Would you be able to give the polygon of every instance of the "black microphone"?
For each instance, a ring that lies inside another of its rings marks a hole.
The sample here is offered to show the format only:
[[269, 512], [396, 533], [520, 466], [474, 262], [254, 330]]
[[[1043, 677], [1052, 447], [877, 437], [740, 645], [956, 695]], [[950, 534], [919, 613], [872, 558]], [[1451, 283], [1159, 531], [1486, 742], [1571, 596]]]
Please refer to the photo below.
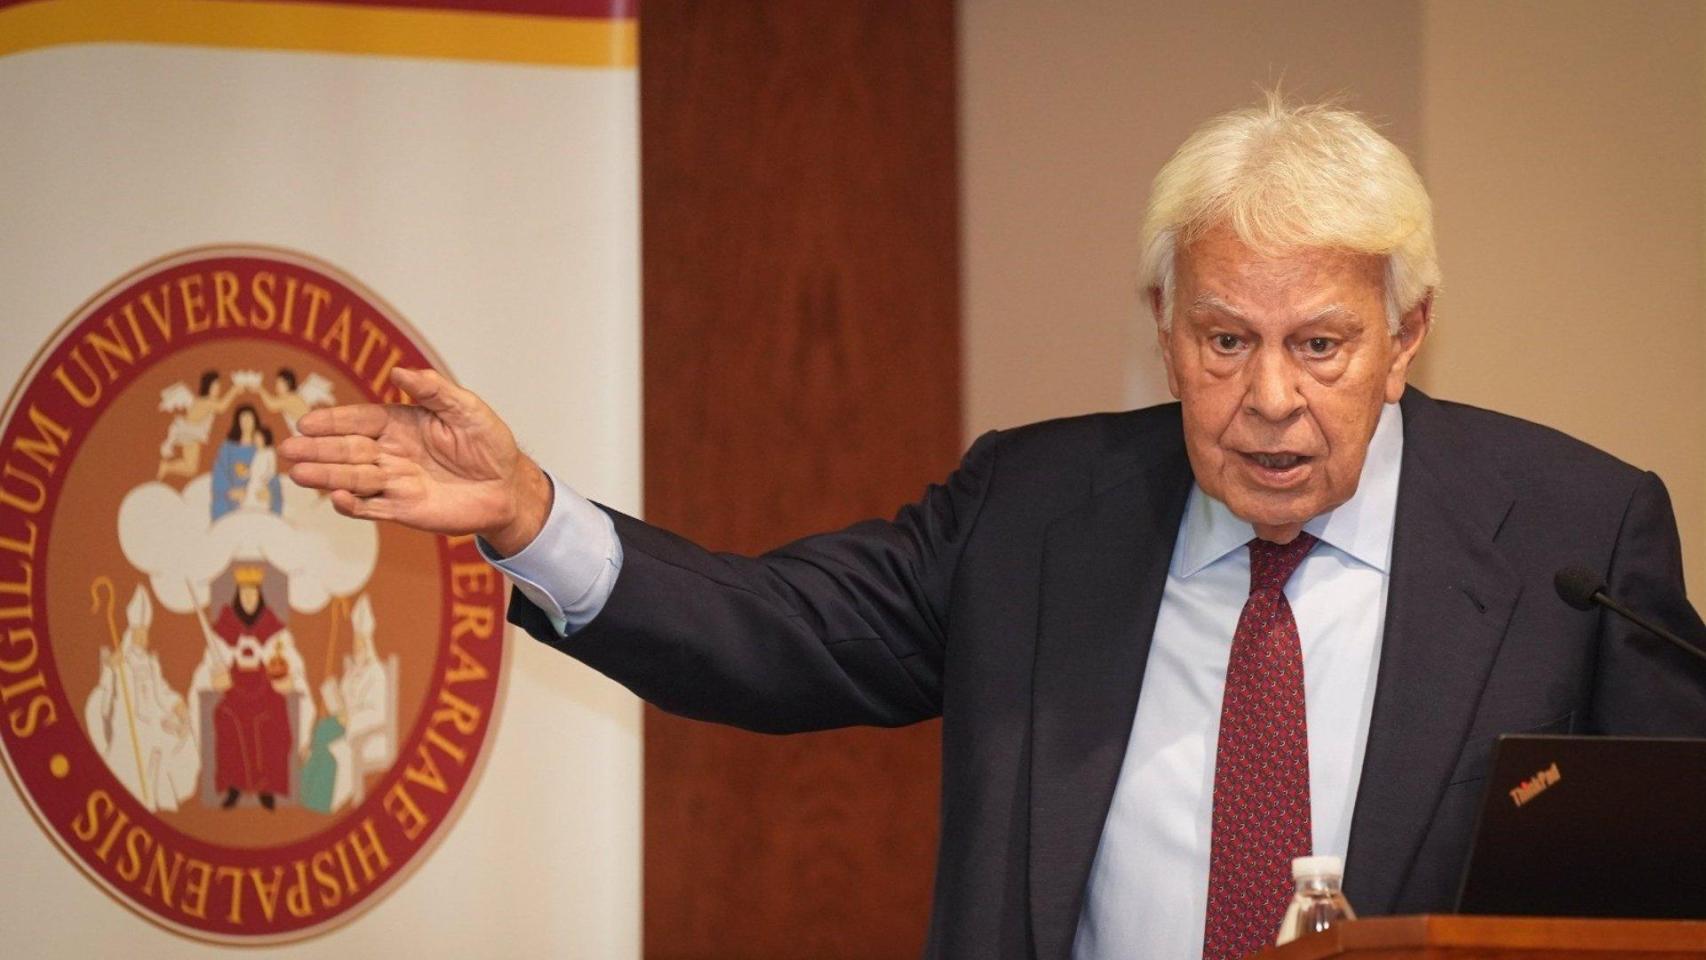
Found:
[[1706, 662], [1706, 652], [1669, 631], [1643, 618], [1608, 595], [1604, 578], [1589, 568], [1578, 566], [1560, 568], [1555, 574], [1554, 584], [1559, 597], [1570, 606], [1583, 611], [1590, 610], [1597, 604], [1615, 613], [1657, 637], [1665, 640], [1701, 660]]

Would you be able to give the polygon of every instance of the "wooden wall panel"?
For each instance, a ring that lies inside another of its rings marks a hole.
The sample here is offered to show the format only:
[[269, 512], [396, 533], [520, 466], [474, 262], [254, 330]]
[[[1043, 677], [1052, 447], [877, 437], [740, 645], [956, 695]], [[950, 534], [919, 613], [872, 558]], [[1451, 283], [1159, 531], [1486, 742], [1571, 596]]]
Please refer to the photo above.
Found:
[[[954, 18], [951, 0], [854, 4], [840, 0], [646, 0], [641, 9], [641, 85], [646, 503], [648, 518], [717, 549], [758, 551], [802, 534], [893, 511], [952, 468], [960, 451]], [[925, 932], [937, 830], [938, 734], [934, 723], [898, 731], [860, 730], [773, 738], [690, 722], [648, 710], [645, 735], [645, 944], [648, 957], [916, 957]]]

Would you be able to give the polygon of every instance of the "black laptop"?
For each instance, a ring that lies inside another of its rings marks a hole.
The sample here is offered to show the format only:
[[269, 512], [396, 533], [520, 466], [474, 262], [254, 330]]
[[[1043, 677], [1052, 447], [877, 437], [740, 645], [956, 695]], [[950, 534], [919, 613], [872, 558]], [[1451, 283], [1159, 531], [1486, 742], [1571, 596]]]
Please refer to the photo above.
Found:
[[1562, 736], [1504, 736], [1498, 742], [1458, 900], [1459, 913], [1504, 915], [1706, 919], [1706, 740]]

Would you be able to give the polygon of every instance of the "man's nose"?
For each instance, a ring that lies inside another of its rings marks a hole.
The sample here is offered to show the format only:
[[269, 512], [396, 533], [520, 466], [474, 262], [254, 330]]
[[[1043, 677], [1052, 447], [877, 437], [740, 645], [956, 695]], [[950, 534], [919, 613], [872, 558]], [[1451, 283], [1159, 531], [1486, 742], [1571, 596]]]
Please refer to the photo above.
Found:
[[1271, 422], [1281, 422], [1289, 419], [1302, 409], [1304, 400], [1299, 389], [1298, 377], [1300, 372], [1284, 350], [1269, 347], [1257, 351], [1252, 358], [1245, 402], [1247, 410]]

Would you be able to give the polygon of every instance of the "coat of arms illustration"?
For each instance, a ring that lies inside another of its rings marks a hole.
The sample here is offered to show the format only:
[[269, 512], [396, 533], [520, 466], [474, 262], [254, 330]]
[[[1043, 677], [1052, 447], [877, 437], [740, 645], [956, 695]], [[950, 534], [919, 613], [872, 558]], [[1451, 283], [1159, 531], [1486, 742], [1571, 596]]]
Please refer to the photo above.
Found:
[[102, 291], [69, 319], [16, 386], [0, 422], [0, 745], [22, 800], [71, 860], [120, 901], [168, 928], [199, 938], [259, 944], [294, 939], [347, 920], [401, 877], [445, 829], [477, 772], [499, 699], [505, 661], [502, 579], [481, 560], [472, 542], [344, 519], [322, 495], [291, 485], [276, 447], [312, 408], [352, 402], [397, 402], [385, 377], [392, 367], [437, 365], [425, 346], [390, 307], [333, 268], [300, 254], [267, 248], [225, 247], [190, 250], [148, 265]]

